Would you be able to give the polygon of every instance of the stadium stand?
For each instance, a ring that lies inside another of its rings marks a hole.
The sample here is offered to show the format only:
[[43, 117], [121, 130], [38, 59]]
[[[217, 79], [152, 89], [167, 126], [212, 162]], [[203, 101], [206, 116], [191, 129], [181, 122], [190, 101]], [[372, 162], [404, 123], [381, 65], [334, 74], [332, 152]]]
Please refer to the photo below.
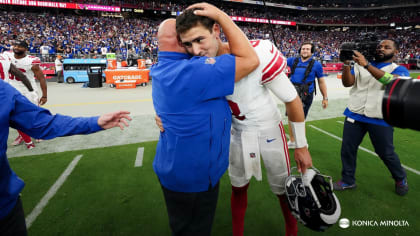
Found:
[[[111, 14], [106, 16], [102, 13], [93, 11], [80, 11], [56, 9], [53, 13], [42, 8], [17, 7], [0, 5], [6, 11], [0, 17], [0, 29], [1, 33], [0, 52], [9, 50], [14, 39], [25, 39], [30, 45], [30, 53], [39, 55], [43, 61], [53, 61], [56, 53], [62, 54], [67, 58], [90, 58], [103, 57], [105, 52], [113, 52], [117, 54], [119, 59], [124, 60], [128, 57], [156, 58], [158, 48], [155, 34], [160, 21], [169, 16], [163, 13], [159, 14], [152, 10], [174, 12], [180, 11], [193, 2], [187, 0], [174, 2], [160, 1], [138, 1], [130, 0], [120, 1], [112, 0], [74, 1], [68, 0], [60, 2], [87, 3], [102, 5], [113, 5], [146, 10], [145, 14], [121, 13], [118, 18]], [[345, 7], [351, 10], [339, 11], [332, 9], [306, 11], [224, 1], [211, 1], [226, 11], [229, 15], [292, 21], [296, 22], [296, 26], [285, 26], [275, 25], [273, 32], [267, 24], [237, 22], [251, 39], [269, 38], [274, 40], [285, 56], [293, 56], [297, 54], [298, 46], [302, 42], [309, 39], [317, 45], [316, 56], [325, 63], [333, 63], [338, 61], [339, 48], [342, 42], [355, 40], [360, 37], [360, 33], [373, 32], [380, 38], [394, 37], [401, 43], [401, 51], [398, 56], [401, 63], [415, 65], [420, 56], [419, 30], [414, 27], [420, 23], [420, 6], [419, 1], [399, 1], [397, 5], [391, 1], [372, 1], [349, 0], [345, 6], [341, 4], [335, 8]], [[324, 6], [335, 1], [321, 1], [292, 0], [288, 1], [270, 1], [284, 4], [297, 5], [308, 7], [318, 6], [322, 2]], [[353, 7], [367, 6], [374, 10], [366, 11], [351, 11]], [[392, 5], [396, 7], [387, 9], [376, 9], [377, 6]], [[392, 23], [402, 26], [400, 30], [389, 25]], [[404, 7], [404, 4], [417, 4], [417, 7]], [[379, 10], [381, 17], [377, 17]]]

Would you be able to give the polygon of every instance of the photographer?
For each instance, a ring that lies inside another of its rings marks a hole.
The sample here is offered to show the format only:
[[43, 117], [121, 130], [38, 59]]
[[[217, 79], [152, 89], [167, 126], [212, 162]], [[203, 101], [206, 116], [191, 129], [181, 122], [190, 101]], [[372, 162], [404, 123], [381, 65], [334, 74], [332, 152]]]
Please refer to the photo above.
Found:
[[[325, 109], [328, 105], [327, 91], [327, 87], [325, 81], [323, 77], [323, 71], [321, 63], [317, 61], [313, 58], [313, 54], [315, 51], [315, 47], [313, 43], [308, 42], [304, 42], [301, 46], [299, 50], [300, 57], [291, 57], [287, 59], [287, 65], [290, 67], [291, 71], [289, 75], [291, 81], [295, 87], [300, 98], [302, 102], [304, 113], [305, 119], [311, 106], [313, 100], [314, 94], [313, 94], [316, 89], [315, 84], [315, 78], [318, 78], [319, 87], [323, 97], [322, 103], [322, 107]], [[288, 147], [291, 149], [295, 149], [296, 147], [295, 139], [290, 129], [289, 128], [290, 140], [288, 143]], [[289, 123], [290, 125], [290, 118]]]
[[350, 60], [344, 60], [342, 82], [345, 87], [351, 87], [348, 106], [344, 112], [345, 118], [341, 151], [342, 169], [342, 179], [334, 184], [334, 190], [343, 190], [356, 188], [355, 178], [357, 150], [365, 135], [368, 132], [375, 151], [390, 171], [395, 181], [395, 190], [397, 194], [402, 196], [408, 193], [408, 187], [405, 170], [402, 167], [398, 155], [394, 152], [393, 137], [393, 128], [383, 120], [381, 108], [385, 87], [394, 77], [401, 76], [408, 76], [409, 72], [406, 68], [393, 63], [398, 53], [398, 43], [393, 40], [388, 39], [380, 42], [376, 49], [374, 60], [370, 62], [358, 51], [354, 50], [352, 58], [355, 63], [353, 68], [351, 68]]

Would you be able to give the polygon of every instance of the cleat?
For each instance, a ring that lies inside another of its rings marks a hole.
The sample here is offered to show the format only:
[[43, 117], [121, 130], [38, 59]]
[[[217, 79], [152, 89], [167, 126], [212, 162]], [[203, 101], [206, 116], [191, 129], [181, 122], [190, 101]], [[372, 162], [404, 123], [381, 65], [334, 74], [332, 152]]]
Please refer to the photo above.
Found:
[[404, 179], [400, 181], [396, 181], [395, 184], [395, 191], [398, 195], [403, 196], [407, 194], [408, 192], [408, 185], [406, 177], [405, 179]]
[[15, 146], [22, 144], [24, 142], [23, 138], [19, 135], [12, 143], [12, 144], [10, 145]]
[[31, 143], [26, 143], [26, 146], [28, 150], [35, 148], [35, 146], [33, 142], [29, 142]]
[[357, 185], [355, 183], [350, 185], [351, 184], [347, 184], [340, 180], [340, 181], [333, 183], [333, 189], [337, 191], [341, 191], [349, 189], [353, 189], [357, 187]]

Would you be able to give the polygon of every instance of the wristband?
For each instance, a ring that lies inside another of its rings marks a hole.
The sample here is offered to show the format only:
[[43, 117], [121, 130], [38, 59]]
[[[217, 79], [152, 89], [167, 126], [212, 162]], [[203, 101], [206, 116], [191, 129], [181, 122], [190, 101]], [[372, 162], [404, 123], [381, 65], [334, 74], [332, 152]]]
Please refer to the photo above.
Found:
[[369, 62], [366, 66], [362, 66], [367, 70], [369, 69], [367, 68], [371, 65], [370, 64]]
[[389, 84], [393, 78], [393, 75], [387, 72], [385, 72], [384, 76], [377, 80], [381, 83], [385, 85]]
[[297, 148], [307, 147], [307, 141], [305, 131], [305, 122], [292, 122], [291, 120], [290, 125], [291, 129], [294, 136], [295, 137], [296, 147]]
[[42, 96], [42, 98], [48, 98], [46, 96]]
[[328, 102], [328, 97], [324, 97], [323, 100], [327, 100]]

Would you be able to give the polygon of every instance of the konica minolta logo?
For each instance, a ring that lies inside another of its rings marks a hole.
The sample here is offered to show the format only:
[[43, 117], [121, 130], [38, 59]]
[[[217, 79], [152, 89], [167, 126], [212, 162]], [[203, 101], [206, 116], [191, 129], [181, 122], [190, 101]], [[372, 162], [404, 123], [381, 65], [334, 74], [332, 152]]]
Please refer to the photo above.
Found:
[[351, 227], [409, 227], [410, 225], [408, 221], [406, 220], [350, 220], [346, 218], [341, 218], [339, 221], [339, 227], [345, 229]]

